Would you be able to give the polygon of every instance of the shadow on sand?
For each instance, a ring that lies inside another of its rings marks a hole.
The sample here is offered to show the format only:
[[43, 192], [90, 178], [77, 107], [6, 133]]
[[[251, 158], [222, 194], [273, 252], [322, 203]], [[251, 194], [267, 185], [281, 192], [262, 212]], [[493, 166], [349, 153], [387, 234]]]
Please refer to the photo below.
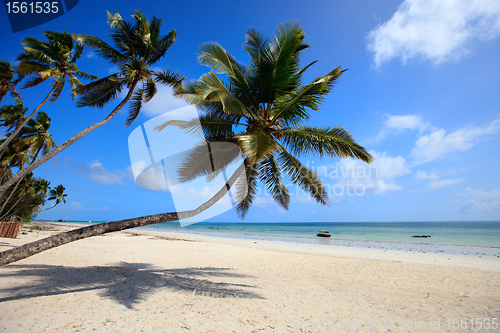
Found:
[[49, 265], [8, 265], [12, 270], [0, 270], [0, 277], [38, 277], [37, 281], [30, 285], [23, 284], [12, 288], [0, 288], [0, 293], [12, 295], [0, 298], [0, 303], [14, 300], [72, 293], [93, 290], [101, 290], [100, 295], [114, 300], [130, 309], [136, 304], [146, 299], [147, 295], [161, 288], [177, 291], [189, 292], [198, 295], [217, 298], [252, 298], [263, 299], [263, 297], [251, 291], [256, 286], [227, 282], [211, 282], [211, 277], [220, 280], [233, 280], [237, 278], [254, 278], [251, 276], [234, 273], [228, 268], [206, 267], [191, 267], [179, 269], [158, 269], [149, 264], [122, 262], [115, 266], [101, 266], [73, 267]]

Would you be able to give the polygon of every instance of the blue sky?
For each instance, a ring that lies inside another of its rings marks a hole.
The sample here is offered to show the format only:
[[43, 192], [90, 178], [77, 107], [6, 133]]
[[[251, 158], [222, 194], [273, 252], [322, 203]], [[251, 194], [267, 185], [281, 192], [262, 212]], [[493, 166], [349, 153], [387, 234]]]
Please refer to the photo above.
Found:
[[[177, 40], [157, 67], [171, 67], [193, 80], [209, 70], [197, 63], [196, 53], [199, 45], [208, 41], [217, 41], [240, 61], [247, 62], [248, 57], [243, 47], [246, 29], [253, 26], [270, 36], [281, 22], [296, 20], [303, 26], [310, 48], [302, 53], [303, 64], [319, 60], [306, 74], [305, 83], [340, 66], [348, 69], [324, 103], [320, 113], [314, 113], [310, 125], [345, 126], [360, 143], [372, 152], [375, 160], [370, 166], [354, 160], [302, 158], [303, 162], [319, 172], [331, 194], [329, 207], [319, 206], [291, 187], [292, 198], [289, 211], [284, 211], [262, 192], [244, 221], [250, 222], [285, 221], [411, 221], [500, 220], [500, 176], [498, 171], [500, 139], [500, 60], [500, 2], [484, 0], [397, 0], [316, 1], [304, 5], [303, 1], [261, 1], [177, 2], [97, 1], [81, 0], [75, 8], [61, 17], [37, 27], [13, 34], [8, 26], [5, 10], [0, 10], [1, 59], [13, 62], [21, 48], [21, 39], [27, 35], [42, 39], [45, 30], [92, 34], [109, 42], [106, 11], [118, 11], [126, 19], [134, 10], [141, 9], [149, 19], [153, 14], [163, 19], [163, 33], [176, 28]], [[168, 90], [163, 90], [145, 108], [132, 127], [124, 128], [127, 111], [123, 110], [109, 123], [93, 132], [36, 170], [36, 175], [46, 178], [52, 185], [63, 184], [68, 192], [68, 203], [39, 214], [38, 219], [95, 220], [114, 220], [175, 210], [171, 192], [159, 189], [150, 190], [137, 186], [132, 175], [127, 138], [137, 126], [161, 114], [187, 105], [173, 98]], [[42, 107], [52, 119], [53, 139], [59, 144], [88, 126], [103, 119], [118, 102], [111, 103], [103, 109], [76, 108], [67, 90], [56, 102]], [[87, 49], [78, 64], [80, 69], [102, 77], [114, 69]], [[33, 109], [51, 88], [47, 83], [20, 91], [28, 108]], [[211, 220], [240, 222], [234, 211], [230, 210]], [[6, 98], [2, 104], [13, 102]]]

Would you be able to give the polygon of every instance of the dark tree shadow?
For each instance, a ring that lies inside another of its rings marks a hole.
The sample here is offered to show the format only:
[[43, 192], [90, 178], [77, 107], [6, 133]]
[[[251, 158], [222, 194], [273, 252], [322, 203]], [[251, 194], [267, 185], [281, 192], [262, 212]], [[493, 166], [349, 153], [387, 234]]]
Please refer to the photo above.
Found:
[[212, 282], [210, 278], [228, 279], [245, 278], [254, 278], [251, 276], [234, 273], [229, 268], [207, 267], [191, 267], [179, 269], [158, 269], [149, 264], [122, 262], [115, 266], [101, 266], [73, 267], [49, 265], [9, 265], [14, 271], [0, 271], [0, 278], [9, 276], [20, 277], [24, 276], [37, 277], [37, 281], [31, 285], [24, 285], [12, 288], [0, 288], [0, 293], [6, 293], [11, 296], [0, 298], [0, 303], [14, 300], [44, 296], [58, 295], [91, 290], [100, 290], [100, 295], [114, 300], [130, 309], [136, 304], [146, 299], [148, 294], [152, 293], [159, 288], [167, 288], [174, 291], [191, 292], [196, 295], [218, 298], [252, 298], [263, 299], [263, 297], [252, 291], [256, 287], [251, 285], [225, 282]]

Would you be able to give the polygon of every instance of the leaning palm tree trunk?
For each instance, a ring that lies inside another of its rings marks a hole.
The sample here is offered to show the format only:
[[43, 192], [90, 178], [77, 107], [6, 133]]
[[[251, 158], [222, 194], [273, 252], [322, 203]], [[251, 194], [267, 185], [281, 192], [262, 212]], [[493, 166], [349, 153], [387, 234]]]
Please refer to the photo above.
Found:
[[124, 105], [129, 101], [133, 94], [138, 81], [136, 79], [130, 87], [127, 95], [117, 107], [103, 120], [87, 128], [66, 141], [37, 160], [32, 163], [25, 169], [19, 172], [3, 184], [0, 187], [0, 196], [4, 194], [7, 189], [20, 179], [21, 179], [27, 174], [35, 169], [62, 151], [94, 130], [100, 127], [109, 122]]
[[54, 85], [54, 87], [40, 104], [36, 107], [34, 111], [19, 124], [18, 125], [13, 133], [8, 137], [6, 139], [0, 146], [0, 159], [8, 145], [17, 135], [21, 130], [28, 122], [31, 119], [36, 115], [41, 107], [42, 107], [55, 91], [57, 89], [57, 85]]
[[179, 215], [185, 218], [193, 217], [207, 209], [224, 197], [228, 190], [236, 181], [244, 171], [243, 163], [235, 172], [224, 186], [213, 196], [207, 201], [194, 210], [182, 212], [180, 215], [176, 212], [151, 215], [89, 226], [54, 235], [16, 248], [0, 252], [0, 266], [15, 262], [52, 248], [85, 238], [118, 231], [165, 222], [171, 222], [179, 220]]

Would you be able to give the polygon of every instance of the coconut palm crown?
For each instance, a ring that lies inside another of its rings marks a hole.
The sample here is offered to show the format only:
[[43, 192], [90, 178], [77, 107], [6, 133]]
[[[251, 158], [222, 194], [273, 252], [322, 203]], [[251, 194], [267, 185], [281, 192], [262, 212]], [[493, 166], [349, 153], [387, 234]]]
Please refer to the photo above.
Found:
[[88, 35], [74, 35], [83, 43], [95, 49], [96, 53], [118, 67], [117, 72], [78, 89], [79, 93], [83, 94], [76, 105], [82, 107], [88, 106], [101, 108], [107, 103], [115, 99], [125, 87], [134, 90], [131, 100], [129, 115], [126, 121], [126, 126], [130, 126], [140, 113], [143, 103], [150, 101], [157, 92], [156, 83], [174, 86], [180, 83], [183, 77], [179, 74], [170, 70], [153, 71], [150, 67], [159, 61], [174, 42], [176, 37], [176, 31], [172, 30], [166, 35], [162, 35], [160, 31], [162, 20], [155, 17], [149, 22], [139, 9], [132, 14], [135, 21], [131, 23], [123, 20], [118, 11], [113, 15], [108, 12], [108, 22], [111, 28], [110, 38], [112, 38], [114, 47], [96, 37]]
[[35, 86], [49, 79], [54, 79], [53, 86], [49, 103], [54, 102], [60, 95], [68, 79], [71, 88], [71, 92], [74, 100], [77, 96], [76, 88], [83, 85], [79, 79], [97, 79], [97, 77], [87, 73], [78, 69], [76, 63], [83, 53], [83, 45], [75, 41], [71, 34], [65, 32], [60, 32], [44, 31], [47, 41], [41, 41], [33, 37], [25, 37], [22, 42], [24, 49], [19, 55], [17, 59], [20, 62], [17, 68], [18, 74], [25, 76], [34, 76], [24, 85], [23, 89]]
[[[272, 39], [268, 39], [251, 27], [247, 32], [245, 49], [251, 57], [248, 65], [238, 62], [219, 44], [211, 42], [202, 45], [198, 53], [199, 61], [213, 70], [197, 80], [186, 82], [176, 90], [176, 94], [202, 110], [200, 118], [189, 121], [169, 121], [156, 128], [160, 130], [168, 126], [176, 126], [193, 133], [203, 133], [207, 141], [223, 141], [236, 143], [244, 154], [248, 189], [243, 199], [235, 208], [243, 218], [256, 196], [257, 182], [261, 181], [266, 189], [281, 207], [288, 209], [290, 198], [289, 189], [281, 182], [284, 175], [315, 199], [319, 204], [328, 205], [328, 195], [317, 173], [302, 164], [297, 157], [310, 154], [331, 157], [354, 157], [369, 163], [373, 157], [352, 138], [351, 134], [343, 127], [315, 127], [301, 125], [305, 121], [310, 120], [310, 111], [318, 111], [321, 103], [344, 71], [339, 67], [307, 84], [302, 84], [302, 73], [316, 62], [300, 68], [300, 53], [309, 46], [303, 42], [305, 35], [299, 24], [287, 23], [280, 26]], [[190, 171], [189, 164], [184, 163], [182, 170], [184, 181], [207, 174], [212, 170], [201, 170], [194, 162]], [[187, 160], [193, 161], [194, 155], [203, 153], [195, 148]], [[226, 74], [225, 82], [216, 74]]]

